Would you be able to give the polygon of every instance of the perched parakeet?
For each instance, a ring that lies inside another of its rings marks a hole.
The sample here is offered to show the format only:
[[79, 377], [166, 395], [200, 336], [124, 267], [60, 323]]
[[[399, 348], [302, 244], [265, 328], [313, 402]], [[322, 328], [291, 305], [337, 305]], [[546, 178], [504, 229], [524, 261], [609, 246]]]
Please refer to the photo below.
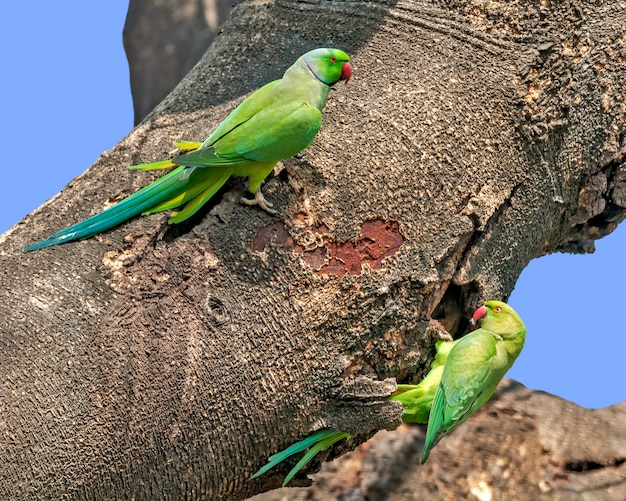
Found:
[[421, 462], [426, 461], [432, 449], [443, 436], [449, 433], [474, 413], [490, 399], [498, 384], [513, 364], [523, 348], [526, 335], [526, 327], [517, 313], [505, 303], [493, 300], [487, 302], [474, 313], [472, 322], [476, 324], [480, 323], [480, 328], [461, 338], [451, 349], [444, 365], [440, 383], [434, 398], [429, 417], [424, 449]]
[[286, 71], [281, 79], [270, 82], [252, 94], [230, 113], [203, 143], [183, 142], [174, 144], [182, 150], [194, 150], [164, 161], [129, 167], [133, 169], [149, 170], [173, 167], [177, 168], [109, 208], [90, 218], [51, 235], [47, 239], [25, 247], [24, 251], [31, 251], [95, 235], [140, 214], [145, 215], [185, 206], [170, 217], [169, 224], [182, 222], [198, 211], [224, 184], [233, 175], [249, 178], [248, 190], [255, 196], [254, 200], [242, 199], [247, 204], [256, 205], [273, 214], [272, 204], [265, 200], [259, 186], [280, 160], [293, 156], [309, 146], [320, 129], [323, 109], [331, 86], [341, 80], [349, 81], [352, 71], [349, 56], [341, 50], [329, 48], [319, 48], [304, 54]]
[[[403, 406], [403, 421], [410, 423], [427, 423], [431, 405], [442, 376], [445, 361], [452, 348], [458, 341], [438, 341], [436, 345], [436, 355], [429, 372], [423, 380], [417, 385], [404, 384], [398, 386], [397, 390], [389, 399], [401, 402]], [[325, 428], [313, 433], [303, 440], [292, 445], [286, 449], [268, 458], [268, 463], [256, 472], [251, 478], [255, 478], [265, 473], [292, 455], [307, 451], [301, 459], [289, 472], [282, 484], [284, 486], [312, 459], [320, 452], [324, 451], [340, 440], [351, 438], [349, 433], [333, 429]]]
[[[475, 312], [471, 320], [472, 324], [482, 323], [480, 328], [455, 341], [439, 341], [436, 345], [436, 356], [426, 377], [418, 385], [400, 385], [390, 399], [403, 404], [403, 421], [409, 423], [428, 423], [427, 435], [422, 463], [426, 460], [430, 452], [440, 438], [451, 431], [488, 401], [500, 381], [520, 353], [524, 343], [526, 330], [523, 322], [511, 307], [501, 301], [488, 301]], [[300, 461], [290, 470], [282, 485], [286, 485], [311, 459], [340, 440], [350, 438], [350, 434], [334, 429], [320, 429], [305, 439], [270, 457], [267, 464], [257, 471], [251, 478], [260, 476], [292, 455], [307, 451]], [[455, 401], [457, 405], [448, 404]], [[456, 400], [447, 397], [455, 396]]]

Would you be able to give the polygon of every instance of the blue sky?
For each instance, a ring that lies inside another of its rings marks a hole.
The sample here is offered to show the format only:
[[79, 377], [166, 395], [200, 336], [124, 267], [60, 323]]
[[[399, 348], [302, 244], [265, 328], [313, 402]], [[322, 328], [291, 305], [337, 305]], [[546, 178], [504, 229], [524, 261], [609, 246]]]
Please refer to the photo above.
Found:
[[[127, 63], [122, 44], [122, 30], [127, 7], [127, 1], [106, 2], [23, 0], [17, 2], [0, 2], [0, 60], [3, 76], [0, 80], [0, 150], [5, 156], [0, 187], [0, 233], [59, 191], [73, 178], [89, 167], [102, 152], [112, 147], [133, 128], [133, 120]], [[612, 234], [597, 242], [594, 255], [552, 255], [533, 260], [523, 272], [509, 301], [527, 323], [528, 331], [526, 347], [508, 375], [532, 388], [544, 390], [588, 407], [602, 407], [626, 400], [626, 222]]]

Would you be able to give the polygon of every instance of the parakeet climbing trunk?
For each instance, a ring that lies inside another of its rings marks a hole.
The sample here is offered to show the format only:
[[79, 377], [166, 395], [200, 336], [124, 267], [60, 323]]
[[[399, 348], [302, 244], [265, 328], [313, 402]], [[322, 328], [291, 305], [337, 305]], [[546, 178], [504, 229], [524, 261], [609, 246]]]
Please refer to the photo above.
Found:
[[[279, 485], [287, 469], [253, 481], [247, 480], [271, 455], [324, 426], [344, 430], [357, 440], [401, 423], [401, 404], [388, 401], [398, 382], [416, 382], [427, 370], [434, 354], [433, 318], [455, 336], [463, 331], [474, 308], [486, 298], [506, 299], [523, 267], [533, 258], [555, 250], [590, 251], [593, 239], [610, 232], [623, 217], [626, 199], [623, 97], [626, 93], [623, 32], [626, 10], [619, 2], [585, 4], [521, 2], [486, 6], [472, 2], [240, 2], [201, 62], [135, 130], [54, 198], [0, 239], [0, 499], [144, 498], [239, 499]], [[163, 159], [173, 140], [202, 140], [248, 93], [282, 74], [297, 56], [313, 48], [331, 44], [349, 53], [355, 69], [350, 85], [330, 94], [320, 134], [298, 158], [285, 160], [280, 173], [267, 181], [263, 189], [280, 210], [274, 217], [238, 203], [246, 188], [240, 178], [227, 182], [222, 195], [180, 227], [167, 230], [165, 213], [135, 219], [96, 238], [24, 255], [21, 248], [41, 236], [100, 210], [112, 199], [127, 195], [157, 177], [149, 172], [127, 172], [126, 165]], [[5, 165], [25, 170], [25, 189], [35, 141], [6, 154]], [[50, 168], [71, 156], [71, 144], [46, 153]]]

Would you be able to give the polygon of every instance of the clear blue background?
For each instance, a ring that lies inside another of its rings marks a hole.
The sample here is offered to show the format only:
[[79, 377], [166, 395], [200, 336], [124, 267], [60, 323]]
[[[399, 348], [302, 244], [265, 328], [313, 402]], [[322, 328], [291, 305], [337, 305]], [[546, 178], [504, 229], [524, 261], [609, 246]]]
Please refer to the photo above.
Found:
[[[25, 0], [11, 2], [0, 0], [0, 42], [2, 76], [0, 80], [0, 151], [3, 157], [0, 186], [0, 232], [4, 231], [56, 193], [97, 159], [100, 153], [113, 146], [132, 129], [133, 121], [127, 62], [122, 44], [122, 32], [128, 1], [93, 2], [61, 0], [57, 2]], [[614, 233], [597, 242], [597, 252], [592, 255], [551, 255], [532, 261], [522, 275], [510, 299], [512, 305], [524, 319], [528, 328], [527, 345], [509, 375], [531, 388], [544, 390], [589, 407], [602, 407], [626, 400], [626, 224], [622, 224]]]

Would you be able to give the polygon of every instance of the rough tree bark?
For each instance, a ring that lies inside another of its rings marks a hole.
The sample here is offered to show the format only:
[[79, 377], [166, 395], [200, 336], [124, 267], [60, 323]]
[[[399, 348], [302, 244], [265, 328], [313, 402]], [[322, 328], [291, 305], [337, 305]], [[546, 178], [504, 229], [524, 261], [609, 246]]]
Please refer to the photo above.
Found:
[[351, 452], [323, 466], [311, 487], [284, 488], [253, 496], [249, 501], [361, 501], [475, 500], [546, 501], [620, 501], [626, 499], [626, 402], [603, 409], [587, 409], [544, 392], [530, 390], [509, 379], [505, 379], [488, 404], [454, 433], [437, 445], [437, 450], [424, 466], [419, 464], [425, 436], [425, 427], [402, 425], [392, 432], [381, 432]]
[[[558, 250], [589, 252], [593, 240], [611, 231], [624, 216], [626, 201], [625, 103], [626, 13], [623, 2], [507, 2], [298, 2], [240, 2], [199, 65], [132, 133], [53, 199], [1, 237], [0, 367], [0, 498], [153, 498], [240, 499], [278, 485], [284, 470], [250, 483], [247, 478], [270, 454], [326, 425], [364, 436], [400, 424], [400, 409], [386, 400], [398, 379], [419, 378], [432, 359], [431, 319], [438, 319], [454, 335], [462, 332], [472, 309], [484, 298], [507, 298], [522, 268], [535, 256]], [[152, 179], [149, 173], [127, 172], [125, 165], [161, 158], [175, 139], [201, 139], [250, 91], [280, 74], [301, 52], [323, 45], [339, 46], [354, 55], [355, 78], [331, 94], [322, 131], [312, 146], [266, 184], [265, 192], [280, 208], [276, 218], [238, 203], [244, 184], [234, 179], [208, 209], [188, 223], [168, 229], [165, 215], [138, 218], [97, 238], [25, 255], [22, 246], [99, 210], [109, 201], [130, 193]]]

